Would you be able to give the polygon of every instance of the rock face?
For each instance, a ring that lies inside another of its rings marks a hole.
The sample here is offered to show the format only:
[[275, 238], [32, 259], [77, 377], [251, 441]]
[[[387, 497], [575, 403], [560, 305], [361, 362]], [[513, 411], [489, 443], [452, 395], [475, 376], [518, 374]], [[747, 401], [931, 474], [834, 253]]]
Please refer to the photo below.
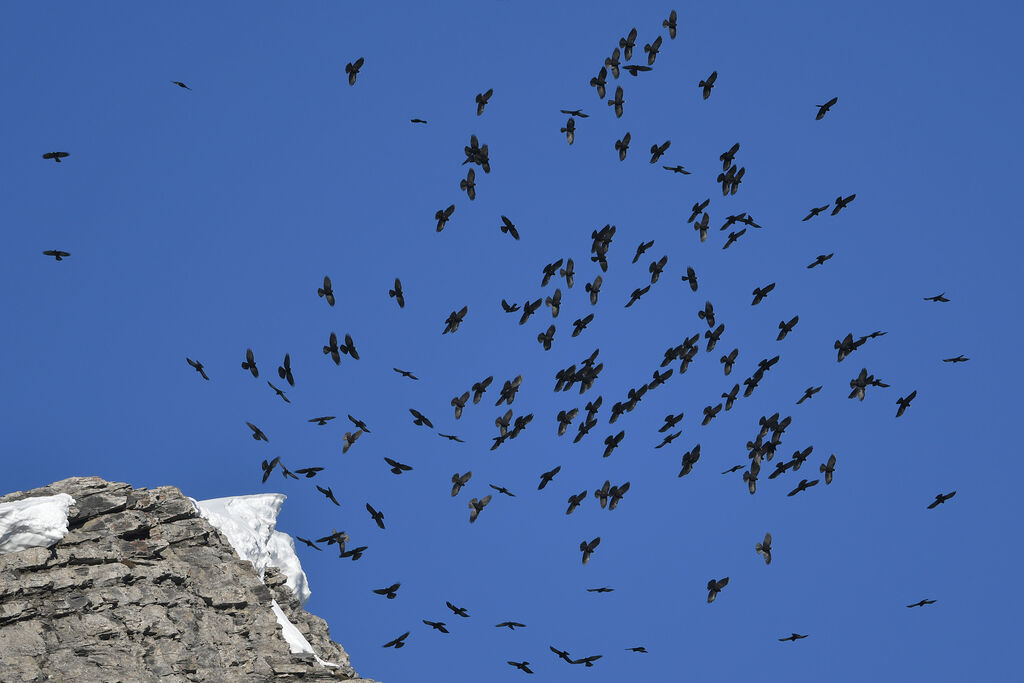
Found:
[[[157, 681], [171, 683], [190, 681], [349, 680], [373, 683], [357, 676], [341, 646], [332, 641], [325, 621], [304, 611], [280, 572], [270, 567], [261, 581], [250, 562], [241, 560], [223, 535], [197, 514], [194, 504], [175, 487], [138, 488], [93, 477], [75, 477], [33, 490], [0, 496], [0, 503], [67, 492], [77, 501], [69, 510], [69, 532], [52, 548], [32, 548], [0, 556], [0, 681]], [[274, 599], [321, 659], [339, 666], [329, 667], [317, 663], [312, 654], [292, 654], [270, 605]]]

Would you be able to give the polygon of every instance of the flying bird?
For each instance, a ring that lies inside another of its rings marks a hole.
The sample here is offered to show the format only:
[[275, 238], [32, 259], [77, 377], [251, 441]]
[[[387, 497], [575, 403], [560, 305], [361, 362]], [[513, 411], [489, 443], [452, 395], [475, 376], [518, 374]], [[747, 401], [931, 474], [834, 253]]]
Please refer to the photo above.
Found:
[[940, 493], [936, 495], [935, 499], [932, 503], [927, 506], [927, 509], [933, 509], [939, 505], [944, 503], [956, 495], [956, 491], [955, 490], [948, 494], [944, 494]]
[[579, 109], [569, 110], [561, 109], [560, 113], [580, 118], [588, 118], [589, 116]]
[[413, 380], [418, 380], [418, 378], [410, 371], [400, 369], [396, 368], [392, 368], [395, 372], [403, 376]]
[[41, 252], [45, 255], [54, 257], [56, 261], [61, 261], [65, 258], [70, 256], [70, 253], [65, 251], [59, 250], [48, 250]]
[[816, 120], [821, 120], [831, 108], [833, 106], [837, 103], [838, 99], [837, 97], [833, 97], [824, 104], [820, 105], [814, 105], [818, 107], [818, 111], [816, 115]]
[[501, 215], [502, 225], [500, 227], [502, 233], [508, 233], [513, 239], [517, 240], [521, 239], [519, 233], [516, 227], [507, 216]]
[[598, 75], [590, 80], [590, 85], [596, 88], [599, 98], [604, 99], [606, 95], [606, 86], [607, 68], [602, 67]]
[[398, 649], [405, 646], [405, 639], [409, 636], [410, 632], [405, 632], [405, 633], [391, 641], [382, 646], [386, 648], [389, 647], [393, 647], [396, 649]]
[[427, 121], [419, 118], [413, 118], [409, 121], [413, 123], [425, 124], [429, 123]]
[[772, 559], [771, 555], [772, 547], [771, 549], [772, 537], [770, 533], [766, 533], [762, 542], [757, 543], [755, 549], [758, 554], [764, 558], [766, 565], [770, 565]]
[[807, 635], [801, 635], [796, 633], [792, 633], [789, 637], [781, 638], [777, 639], [781, 642], [790, 641], [794, 642], [799, 639], [802, 639], [808, 637]]
[[467, 608], [458, 607], [454, 605], [450, 602], [446, 601], [446, 604], [449, 609], [452, 610], [455, 615], [466, 618], [469, 618]]
[[322, 549], [320, 548], [311, 540], [296, 536], [297, 540], [312, 548], [322, 552]]
[[945, 293], [941, 293], [941, 294], [930, 297], [925, 297], [924, 300], [934, 302], [949, 302], [950, 300], [945, 297]]
[[898, 410], [896, 416], [897, 418], [903, 415], [907, 407], [909, 407], [911, 402], [917, 395], [917, 391], [915, 390], [905, 397], [901, 397], [897, 400], [898, 406]]
[[814, 261], [806, 267], [810, 269], [823, 264], [834, 256], [834, 252], [828, 254], [818, 255]]
[[68, 157], [70, 153], [62, 152], [50, 152], [42, 155], [42, 158], [47, 160], [52, 159], [56, 162], [60, 163], [62, 159]]
[[819, 483], [817, 479], [809, 481], [805, 479], [802, 479], [796, 488], [789, 492], [787, 496], [791, 497], [802, 491], [804, 491], [813, 486]]
[[826, 464], [819, 465], [819, 471], [824, 474], [825, 483], [828, 485], [832, 482], [836, 461], [836, 455], [831, 454]]
[[427, 620], [422, 620], [424, 624], [428, 625], [433, 629], [441, 632], [447, 634], [450, 632], [447, 630], [445, 622], [435, 622]]
[[379, 589], [375, 589], [372, 591], [376, 594], [385, 596], [388, 599], [393, 599], [397, 596], [397, 592], [400, 587], [401, 583], [395, 583], [387, 587]]
[[715, 601], [716, 597], [729, 582], [729, 577], [718, 580], [712, 579], [708, 581], [707, 586], [708, 594], [707, 601], [709, 604]]
[[600, 537], [597, 537], [588, 542], [584, 540], [580, 544], [580, 549], [582, 552], [582, 564], [588, 564], [592, 554], [600, 542]]
[[318, 491], [325, 495], [326, 498], [334, 503], [335, 505], [340, 506], [340, 504], [333, 493], [332, 489], [329, 487], [325, 489], [317, 485], [316, 487]]
[[740, 143], [738, 142], [720, 156], [720, 159], [723, 163], [723, 171], [727, 171], [733, 163], [736, 154], [740, 148]]
[[662, 37], [658, 36], [653, 43], [645, 44], [644, 51], [648, 56], [648, 64], [649, 66], [653, 65], [660, 50], [662, 42]]
[[284, 360], [282, 365], [278, 367], [278, 373], [280, 378], [286, 380], [291, 387], [295, 384], [290, 363], [290, 355], [286, 353]]
[[268, 442], [270, 441], [265, 434], [256, 426], [250, 422], [246, 422], [246, 423], [252, 431], [252, 438], [256, 440], [262, 440]]
[[343, 454], [347, 453], [349, 449], [353, 446], [358, 438], [363, 434], [363, 430], [358, 430], [355, 432], [345, 432], [342, 439], [343, 442], [342, 449]]
[[191, 366], [202, 376], [204, 380], [209, 380], [209, 378], [205, 372], [203, 363], [198, 361], [194, 361], [190, 358], [186, 358], [188, 364]]
[[246, 360], [241, 363], [242, 369], [248, 370], [255, 379], [260, 375], [254, 358], [254, 355], [251, 349], [247, 349], [246, 354]]
[[469, 501], [468, 506], [470, 509], [470, 523], [475, 522], [478, 516], [489, 502], [491, 501], [492, 497], [490, 494], [481, 499], [473, 498]]
[[180, 88], [184, 89], [189, 90], [191, 91], [192, 89], [184, 83], [179, 81], [173, 80], [171, 82], [176, 85]]
[[631, 135], [628, 131], [623, 137], [615, 142], [614, 147], [618, 153], [619, 160], [624, 161], [627, 155], [631, 139]]
[[841, 195], [835, 201], [835, 206], [831, 214], [832, 215], [838, 214], [840, 210], [844, 208], [851, 202], [856, 198], [856, 194], [852, 194], [844, 199]]
[[668, 29], [670, 39], [675, 39], [677, 30], [677, 14], [675, 10], [672, 10], [668, 18], [663, 21], [662, 26]]
[[325, 298], [328, 304], [333, 307], [335, 304], [335, 298], [331, 280], [326, 274], [323, 279], [323, 287], [317, 289], [318, 297]]
[[399, 475], [406, 471], [410, 471], [414, 468], [405, 464], [399, 462], [388, 457], [384, 457], [386, 463], [391, 467], [390, 471], [394, 474]]
[[404, 294], [401, 282], [399, 278], [395, 278], [394, 287], [393, 289], [389, 289], [389, 298], [395, 298], [400, 308], [404, 308], [405, 303]]
[[829, 208], [832, 204], [829, 204], [822, 207], [818, 207], [812, 208], [806, 217], [801, 220], [805, 222], [818, 215]]
[[621, 118], [623, 111], [623, 105], [624, 101], [623, 96], [623, 90], [621, 86], [617, 86], [614, 99], [607, 100], [607, 104], [614, 107], [616, 118]]
[[452, 475], [451, 480], [453, 484], [451, 495], [453, 498], [459, 493], [464, 485], [469, 481], [472, 476], [472, 472], [469, 471], [459, 476], [458, 472]]
[[671, 171], [677, 174], [690, 175], [688, 174], [692, 174], [684, 168], [684, 167], [680, 165], [674, 166], [662, 166], [662, 168], [666, 170]]
[[572, 117], [568, 118], [565, 127], [560, 128], [560, 132], [565, 133], [567, 141], [569, 145], [572, 145], [574, 141], [575, 129], [575, 119]]
[[348, 81], [350, 86], [354, 85], [359, 71], [364, 63], [364, 58], [360, 57], [355, 62], [347, 63], [345, 67], [345, 71], [348, 76]]
[[717, 71], [713, 71], [707, 78], [699, 82], [698, 87], [702, 88], [702, 95], [704, 100], [708, 99], [714, 86], [717, 76]]
[[542, 490], [555, 477], [562, 467], [558, 466], [552, 470], [546, 472], [541, 475], [541, 481], [538, 487], [538, 490]]
[[758, 287], [753, 290], [752, 294], [754, 298], [751, 305], [756, 305], [762, 302], [767, 295], [776, 287], [774, 282], [762, 287]]
[[452, 311], [449, 315], [445, 322], [446, 326], [442, 334], [452, 333], [456, 332], [468, 311], [468, 306], [465, 306], [458, 311]]
[[517, 661], [506, 660], [508, 664], [528, 674], [532, 674], [534, 673], [529, 667], [530, 661], [515, 662]]
[[937, 601], [933, 599], [923, 599], [915, 604], [906, 605], [907, 608], [922, 607], [928, 605], [933, 604]]
[[477, 115], [480, 116], [484, 111], [484, 109], [490, 98], [493, 94], [493, 87], [482, 93], [478, 93], [475, 97], [475, 101], [477, 105]]
[[366, 503], [365, 507], [377, 525], [381, 529], [385, 529], [384, 516], [382, 512], [378, 511], [372, 507], [370, 503]]
[[296, 474], [301, 474], [305, 476], [305, 478], [312, 478], [316, 476], [319, 472], [323, 471], [324, 467], [310, 467], [306, 468], [302, 468], [295, 471]]
[[943, 362], [950, 363], [955, 363], [966, 362], [970, 359], [962, 354], [955, 357], [943, 359]]
[[654, 144], [650, 147], [651, 157], [650, 163], [652, 164], [656, 163], [671, 145], [671, 140], [668, 140], [660, 145]]
[[632, 28], [626, 38], [620, 38], [619, 45], [623, 50], [623, 55], [626, 61], [632, 60], [632, 52], [637, 36], [637, 28]]
[[810, 398], [821, 390], [823, 386], [814, 387], [812, 386], [805, 389], [803, 396], [796, 402], [798, 405]]
[[780, 331], [777, 337], [777, 341], [781, 341], [785, 339], [789, 332], [791, 332], [799, 320], [799, 316], [797, 315], [787, 322], [783, 321], [780, 322], [778, 327]]

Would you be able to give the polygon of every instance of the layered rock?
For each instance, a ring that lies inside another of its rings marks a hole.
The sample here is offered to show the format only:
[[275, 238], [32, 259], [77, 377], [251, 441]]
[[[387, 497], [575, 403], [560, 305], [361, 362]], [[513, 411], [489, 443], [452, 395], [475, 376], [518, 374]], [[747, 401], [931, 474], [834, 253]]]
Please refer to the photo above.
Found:
[[[358, 678], [343, 648], [332, 641], [325, 621], [304, 611], [282, 573], [269, 567], [261, 581], [251, 562], [241, 560], [225, 537], [198, 514], [195, 505], [175, 487], [137, 488], [92, 477], [75, 477], [33, 490], [0, 496], [0, 504], [30, 497], [67, 493], [75, 499], [68, 516], [69, 532], [51, 548], [36, 547], [0, 555], [0, 681], [158, 681], [169, 683], [189, 681], [344, 680], [371, 682]], [[272, 608], [274, 600], [317, 653], [292, 653]]]

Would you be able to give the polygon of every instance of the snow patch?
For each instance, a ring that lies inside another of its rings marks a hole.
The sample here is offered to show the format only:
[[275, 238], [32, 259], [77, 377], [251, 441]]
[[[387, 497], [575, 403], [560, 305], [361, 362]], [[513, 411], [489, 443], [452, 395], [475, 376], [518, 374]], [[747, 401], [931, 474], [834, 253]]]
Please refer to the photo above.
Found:
[[68, 531], [68, 508], [75, 503], [74, 497], [64, 493], [55, 495], [31, 497], [17, 501], [0, 504], [0, 554], [12, 553], [34, 547], [49, 547], [62, 540]]
[[317, 662], [323, 666], [334, 667], [338, 667], [338, 664], [328, 662], [318, 657], [314, 652], [311, 645], [299, 630], [287, 617], [277, 602], [273, 599], [272, 607], [278, 622], [282, 628], [282, 633], [284, 638], [289, 645], [291, 653], [308, 653], [312, 654]]
[[276, 530], [276, 518], [286, 497], [284, 494], [257, 494], [213, 499], [201, 501], [192, 500], [201, 516], [226, 536], [233, 547], [241, 558], [252, 562], [262, 581], [266, 567], [277, 567], [285, 575], [287, 584], [298, 598], [300, 605], [305, 605], [310, 595], [307, 579], [296, 554], [293, 539], [288, 535]]

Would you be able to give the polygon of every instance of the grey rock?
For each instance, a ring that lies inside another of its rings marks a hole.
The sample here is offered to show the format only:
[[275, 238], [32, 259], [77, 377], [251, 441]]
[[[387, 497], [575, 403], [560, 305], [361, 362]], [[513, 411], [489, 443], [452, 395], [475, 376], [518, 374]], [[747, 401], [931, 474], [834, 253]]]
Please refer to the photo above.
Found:
[[[267, 568], [262, 582], [251, 563], [240, 559], [224, 536], [198, 515], [193, 504], [176, 487], [140, 488], [95, 477], [74, 477], [41, 488], [0, 496], [0, 503], [66, 492], [77, 501], [69, 510], [69, 534], [51, 548], [33, 548], [0, 556], [0, 678], [5, 682], [70, 680], [181, 683], [200, 681], [347, 681], [374, 683], [357, 676], [343, 647], [332, 641], [326, 621], [304, 611], [278, 568]], [[323, 660], [340, 665], [334, 669], [317, 663], [311, 654], [291, 654], [270, 606], [274, 599]]]

